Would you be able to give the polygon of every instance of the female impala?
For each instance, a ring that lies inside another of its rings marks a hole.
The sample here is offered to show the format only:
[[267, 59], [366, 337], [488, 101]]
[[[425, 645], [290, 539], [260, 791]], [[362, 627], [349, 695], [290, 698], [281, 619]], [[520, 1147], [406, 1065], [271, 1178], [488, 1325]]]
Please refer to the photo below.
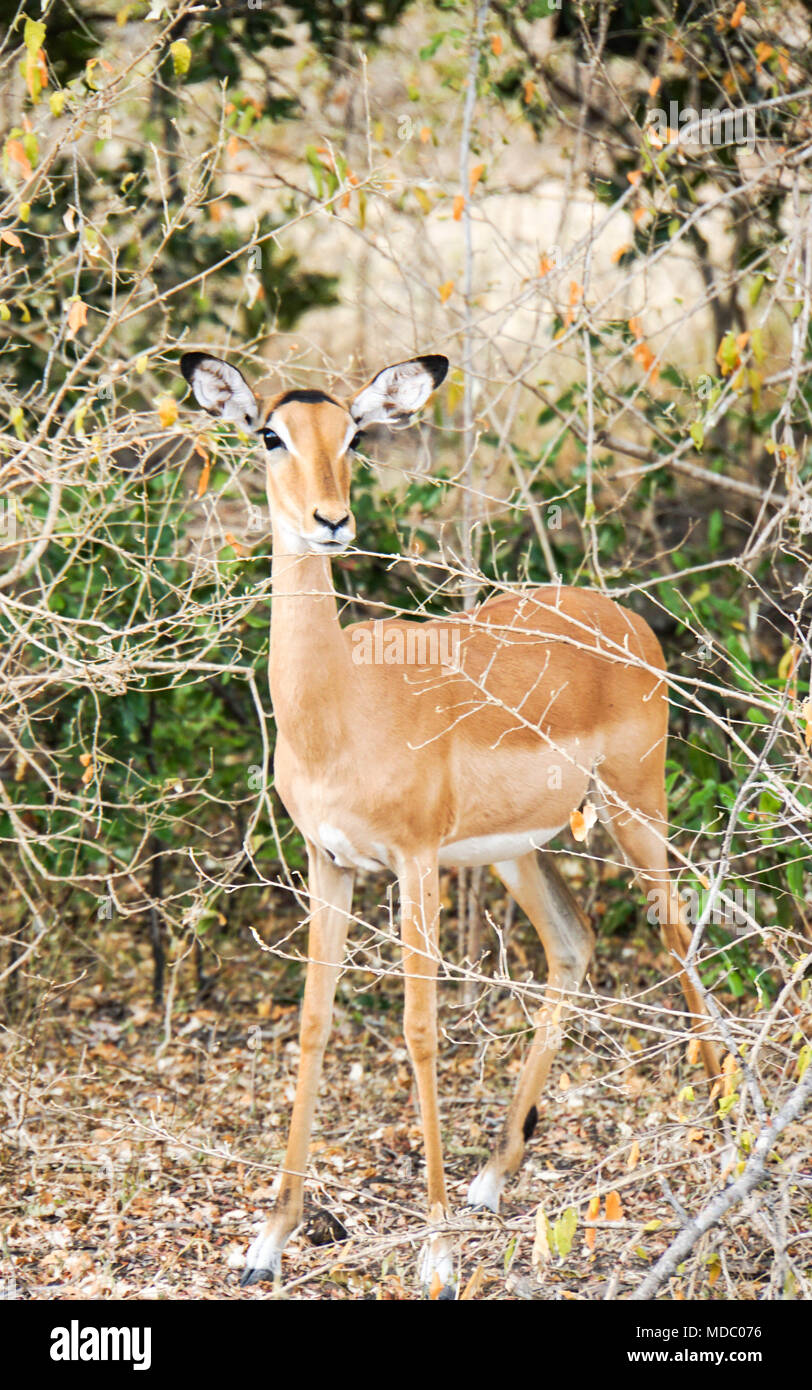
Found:
[[[445, 639], [436, 649], [455, 652], [454, 664], [413, 667], [355, 661], [358, 633], [376, 624], [340, 628], [329, 560], [346, 549], [356, 534], [350, 507], [350, 454], [361, 432], [373, 423], [406, 426], [447, 374], [447, 358], [428, 355], [387, 367], [346, 403], [318, 390], [290, 390], [260, 404], [239, 371], [219, 359], [193, 352], [182, 357], [181, 368], [200, 406], [262, 438], [267, 451], [267, 489], [273, 529], [270, 687], [278, 733], [275, 761], [276, 789], [307, 843], [310, 903], [308, 963], [300, 1030], [301, 1058], [283, 1178], [272, 1214], [249, 1250], [244, 1284], [278, 1274], [282, 1248], [302, 1217], [304, 1179], [317, 1092], [351, 909], [354, 870], [386, 868], [399, 882], [405, 987], [405, 1037], [415, 1072], [424, 1136], [430, 1222], [439, 1227], [447, 1211], [436, 1085], [439, 865], [491, 865], [533, 923], [546, 953], [549, 975], [545, 1003], [535, 1018], [535, 1034], [498, 1145], [468, 1191], [469, 1202], [497, 1210], [504, 1181], [515, 1171], [537, 1122], [540, 1095], [556, 1049], [563, 1006], [584, 978], [595, 938], [549, 855], [535, 852], [569, 824], [570, 815], [590, 795], [621, 851], [656, 905], [665, 944], [678, 959], [691, 937], [668, 874], [664, 769], [668, 701], [659, 644], [644, 620], [596, 592], [559, 586], [494, 598], [474, 611], [419, 625]], [[423, 1281], [454, 1285], [449, 1234], [439, 1232], [428, 1242], [422, 1264]], [[705, 1027], [702, 1003], [684, 974], [681, 984], [695, 1024]], [[715, 1049], [705, 1035], [700, 1042], [708, 1075], [719, 1073]], [[387, 634], [413, 635], [416, 624], [393, 618], [383, 623]]]

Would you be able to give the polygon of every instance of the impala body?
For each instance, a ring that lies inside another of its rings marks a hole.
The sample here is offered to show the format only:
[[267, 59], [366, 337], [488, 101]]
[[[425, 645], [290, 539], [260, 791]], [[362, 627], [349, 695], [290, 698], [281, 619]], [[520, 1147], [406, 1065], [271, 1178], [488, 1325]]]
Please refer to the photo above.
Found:
[[[310, 899], [308, 966], [301, 1022], [301, 1061], [283, 1177], [274, 1210], [248, 1253], [245, 1284], [279, 1273], [282, 1247], [302, 1218], [303, 1186], [316, 1098], [350, 916], [355, 871], [387, 869], [398, 877], [405, 988], [404, 1032], [415, 1073], [425, 1140], [429, 1218], [438, 1229], [423, 1251], [423, 1283], [454, 1287], [453, 1245], [441, 1227], [448, 1209], [436, 1091], [439, 866], [490, 864], [538, 930], [549, 966], [545, 1002], [535, 1018], [535, 1035], [496, 1149], [469, 1188], [469, 1202], [497, 1210], [504, 1181], [518, 1166], [537, 1121], [541, 1092], [559, 1041], [562, 1012], [583, 981], [594, 943], [591, 927], [543, 846], [569, 824], [571, 816], [588, 798], [656, 907], [665, 943], [679, 960], [691, 940], [680, 902], [669, 881], [664, 773], [668, 706], [662, 652], [646, 622], [595, 591], [557, 586], [493, 598], [474, 611], [418, 625], [427, 649], [455, 657], [409, 664], [357, 660], [362, 638], [379, 625], [340, 627], [329, 559], [347, 548], [356, 534], [350, 507], [350, 458], [360, 432], [371, 424], [407, 425], [447, 373], [447, 359], [429, 355], [386, 368], [346, 403], [319, 391], [291, 391], [259, 403], [239, 371], [218, 359], [194, 352], [182, 358], [182, 369], [200, 405], [262, 438], [267, 450], [267, 486], [273, 529], [270, 685], [277, 728], [275, 787], [307, 843]], [[686, 975], [680, 977], [709, 1075], [720, 1070], [700, 1001]], [[388, 647], [406, 650], [415, 625], [400, 618], [383, 621]]]

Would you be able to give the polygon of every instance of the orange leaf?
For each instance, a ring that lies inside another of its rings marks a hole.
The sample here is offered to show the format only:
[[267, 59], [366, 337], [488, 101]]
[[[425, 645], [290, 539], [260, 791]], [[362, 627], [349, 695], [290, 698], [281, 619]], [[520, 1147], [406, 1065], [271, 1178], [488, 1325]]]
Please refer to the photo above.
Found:
[[454, 286], [454, 280], [450, 280], [443, 283], [439, 288], [438, 292], [442, 303], [445, 304], [448, 300], [453, 292]]
[[686, 1049], [686, 1059], [689, 1064], [694, 1066], [698, 1064], [700, 1057], [700, 1043], [698, 1038], [695, 1037], [690, 1040]]
[[199, 499], [206, 493], [209, 483], [211, 468], [210, 462], [207, 458], [205, 463], [201, 471], [198, 483], [196, 497]]
[[583, 287], [576, 281], [571, 281], [569, 289], [569, 302], [570, 306], [573, 306], [579, 302], [583, 293]]
[[21, 142], [15, 139], [10, 139], [6, 142], [5, 149], [8, 157], [21, 167], [26, 176], [30, 176], [33, 172], [31, 163]]
[[590, 830], [597, 819], [597, 813], [595, 809], [590, 803], [586, 801], [582, 811], [577, 809], [570, 814], [570, 825], [573, 836], [577, 841], [582, 842], [586, 841]]
[[429, 1296], [432, 1301], [438, 1299], [443, 1287], [442, 1280], [438, 1272], [435, 1269], [431, 1282]]
[[661, 80], [660, 76], [655, 76], [650, 82], [648, 90], [648, 96], [653, 99], [657, 94], [661, 85]]
[[627, 1170], [632, 1171], [637, 1165], [640, 1155], [640, 1147], [638, 1141], [635, 1140], [631, 1148], [627, 1162]]
[[79, 329], [85, 326], [87, 321], [88, 306], [84, 302], [79, 299], [74, 299], [71, 304], [68, 315], [68, 330], [66, 338], [69, 341], [74, 338]]
[[18, 236], [9, 230], [4, 230], [0, 235], [0, 241], [10, 245], [20, 250], [24, 250], [23, 244]]
[[642, 171], [638, 169], [639, 170], [634, 170], [627, 173], [627, 180], [634, 188], [640, 183], [642, 176]]
[[613, 263], [617, 264], [621, 259], [631, 248], [631, 244], [627, 243], [618, 247], [612, 254], [611, 258]]
[[628, 327], [638, 341], [642, 339], [642, 331], [639, 317], [633, 317], [628, 320]]
[[642, 207], [637, 207], [632, 214], [632, 219], [635, 225], [637, 226], [643, 221], [646, 216], [646, 209]]
[[[598, 1218], [600, 1210], [600, 1196], [593, 1196], [589, 1202], [587, 1212], [587, 1221], [593, 1221]], [[589, 1250], [594, 1250], [596, 1240], [597, 1232], [595, 1228], [588, 1228], [585, 1233], [585, 1244]]]
[[225, 539], [235, 552], [238, 557], [243, 558], [249, 553], [236, 539], [231, 532], [227, 532], [225, 535]]
[[734, 29], [738, 28], [746, 11], [746, 5], [745, 0], [739, 0], [730, 21], [730, 27]]
[[483, 175], [485, 167], [484, 163], [479, 163], [472, 168], [469, 177], [469, 192], [472, 194], [476, 186]]
[[428, 143], [431, 138], [431, 131], [429, 127], [424, 125], [420, 128], [419, 136], [420, 142], [424, 144]]
[[523, 84], [523, 97], [525, 104], [529, 105], [535, 93], [535, 84], [532, 79], [526, 79]]
[[620, 1196], [615, 1189], [607, 1195], [605, 1205], [605, 1213], [607, 1221], [618, 1221], [622, 1218], [623, 1212]]
[[461, 220], [465, 204], [465, 198], [461, 193], [455, 196], [453, 203], [453, 217], [455, 221]]
[[539, 269], [539, 277], [543, 277], [548, 274], [555, 264], [550, 258], [544, 255], [540, 258]]
[[503, 41], [500, 34], [495, 34], [491, 36], [490, 44], [492, 52], [496, 57], [500, 56], [503, 50]]
[[569, 1089], [571, 1084], [570, 1078], [566, 1072], [562, 1072], [561, 1077], [560, 1075], [558, 1086], [561, 1091], [565, 1091]]

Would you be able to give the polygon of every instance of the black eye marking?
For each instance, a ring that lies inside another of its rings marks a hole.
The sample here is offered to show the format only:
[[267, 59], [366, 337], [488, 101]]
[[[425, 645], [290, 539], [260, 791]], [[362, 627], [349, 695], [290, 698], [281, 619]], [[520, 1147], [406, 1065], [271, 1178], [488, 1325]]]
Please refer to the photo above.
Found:
[[285, 447], [280, 437], [270, 428], [262, 429], [262, 436], [267, 450], [272, 451], [276, 449]]
[[355, 433], [348, 447], [350, 451], [354, 451], [358, 449], [364, 437], [364, 432], [360, 430]]

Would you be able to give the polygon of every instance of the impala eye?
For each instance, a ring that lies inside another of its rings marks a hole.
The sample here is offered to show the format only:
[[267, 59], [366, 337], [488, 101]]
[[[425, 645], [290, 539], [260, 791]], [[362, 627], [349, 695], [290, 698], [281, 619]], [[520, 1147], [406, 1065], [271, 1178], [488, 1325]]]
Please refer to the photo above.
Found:
[[358, 430], [352, 439], [348, 447], [351, 452], [357, 450], [363, 438], [363, 431]]
[[272, 429], [263, 429], [262, 434], [266, 449], [271, 452], [276, 449], [285, 447], [280, 437]]

